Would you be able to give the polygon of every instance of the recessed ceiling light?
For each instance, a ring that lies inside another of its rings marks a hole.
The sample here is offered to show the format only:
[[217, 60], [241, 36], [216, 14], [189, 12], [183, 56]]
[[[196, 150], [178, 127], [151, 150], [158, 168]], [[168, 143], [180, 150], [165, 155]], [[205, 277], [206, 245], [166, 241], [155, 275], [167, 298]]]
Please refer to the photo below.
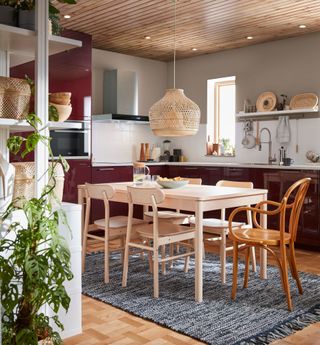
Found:
[[306, 28], [306, 25], [302, 24], [298, 26], [300, 27], [298, 28], [302, 29]]
[[253, 36], [247, 36], [246, 39], [248, 40], [252, 40], [253, 38]]
[[192, 48], [192, 51], [197, 51], [199, 49], [195, 48]]
[[151, 36], [145, 36], [144, 38], [148, 40], [152, 39], [151, 38]]
[[70, 19], [71, 17], [71, 15], [64, 15], [65, 20], [66, 19]]

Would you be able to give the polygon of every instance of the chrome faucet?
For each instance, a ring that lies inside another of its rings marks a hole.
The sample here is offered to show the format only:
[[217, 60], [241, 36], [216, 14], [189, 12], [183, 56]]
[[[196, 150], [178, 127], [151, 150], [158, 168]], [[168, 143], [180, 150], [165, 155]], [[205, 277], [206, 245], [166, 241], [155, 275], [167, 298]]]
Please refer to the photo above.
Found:
[[262, 147], [261, 144], [267, 143], [268, 145], [268, 164], [273, 164], [271, 163], [276, 162], [276, 156], [272, 157], [272, 146], [271, 133], [269, 129], [265, 127], [260, 130], [259, 138], [260, 137], [261, 139], [261, 135], [264, 130], [268, 132], [269, 136], [269, 140], [267, 141], [260, 141], [259, 146], [259, 150], [260, 152]]

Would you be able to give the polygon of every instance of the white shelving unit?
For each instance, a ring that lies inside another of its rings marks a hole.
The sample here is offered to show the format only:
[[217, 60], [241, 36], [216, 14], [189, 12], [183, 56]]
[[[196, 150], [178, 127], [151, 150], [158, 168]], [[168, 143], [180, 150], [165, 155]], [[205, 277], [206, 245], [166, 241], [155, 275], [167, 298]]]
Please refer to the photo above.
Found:
[[[0, 118], [0, 128], [4, 128], [8, 129], [10, 133], [16, 132], [27, 131], [32, 131], [32, 127], [28, 124], [26, 120], [20, 120], [4, 118]], [[49, 129], [81, 129], [82, 127], [81, 123], [69, 122], [57, 122], [49, 121], [48, 124]]]
[[288, 115], [289, 116], [310, 116], [314, 116], [319, 114], [319, 110], [318, 107], [314, 109], [304, 109], [286, 110], [278, 111], [258, 112], [254, 112], [246, 113], [242, 112], [236, 113], [236, 119], [241, 120], [249, 119], [252, 118], [258, 118], [260, 117], [266, 119], [270, 118], [270, 120], [271, 120], [280, 116]]
[[[48, 13], [48, 0], [36, 0], [36, 17], [38, 24], [37, 33], [32, 31], [0, 24], [0, 76], [10, 77], [10, 67], [35, 60], [36, 106], [36, 110], [45, 128], [44, 135], [48, 134], [49, 128], [53, 129], [66, 128], [78, 128], [78, 124], [72, 125], [67, 122], [48, 122], [48, 56], [78, 47], [83, 46], [81, 41], [50, 35], [47, 34]], [[81, 205], [63, 203], [61, 207], [65, 210], [68, 222], [74, 234], [70, 239], [70, 231], [62, 226], [59, 227], [60, 232], [64, 235], [70, 247], [71, 255], [72, 270], [74, 277], [71, 281], [66, 283], [66, 288], [71, 300], [70, 308], [68, 314], [64, 313], [63, 309], [59, 311], [59, 316], [66, 328], [62, 336], [65, 337], [71, 336], [81, 333], [81, 320], [82, 316], [81, 295], [81, 238], [79, 230], [81, 227]], [[11, 132], [18, 131], [28, 131], [33, 129], [25, 120], [19, 120], [2, 118], [0, 113], [0, 151], [7, 160], [9, 156], [6, 146], [7, 140]], [[46, 180], [46, 172], [48, 164], [48, 152], [44, 144], [38, 144], [35, 154], [36, 178], [36, 188], [35, 193], [39, 197]], [[46, 315], [50, 315], [50, 309], [44, 305], [44, 311]], [[19, 216], [14, 221], [24, 221]]]
[[[36, 35], [34, 31], [29, 30], [11, 26], [0, 24], [0, 50], [9, 52], [10, 58], [10, 67], [25, 63], [31, 61], [35, 60]], [[67, 38], [53, 35], [49, 35], [49, 55], [55, 54], [78, 47], [82, 47], [82, 42], [77, 40]]]

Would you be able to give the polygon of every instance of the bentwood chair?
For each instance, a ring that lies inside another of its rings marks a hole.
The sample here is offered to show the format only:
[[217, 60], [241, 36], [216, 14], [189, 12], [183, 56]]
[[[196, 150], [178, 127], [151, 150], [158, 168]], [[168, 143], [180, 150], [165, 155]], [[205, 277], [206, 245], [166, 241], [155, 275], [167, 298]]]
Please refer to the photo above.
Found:
[[[254, 207], [239, 207], [232, 212], [229, 218], [229, 235], [233, 242], [233, 276], [232, 299], [236, 298], [238, 267], [238, 251], [245, 248], [245, 263], [244, 288], [248, 287], [249, 269], [249, 247], [257, 247], [265, 249], [274, 256], [279, 267], [283, 289], [285, 291], [288, 308], [291, 312], [293, 310], [288, 277], [288, 269], [287, 260], [289, 263], [292, 275], [296, 282], [300, 294], [303, 293], [296, 265], [294, 244], [296, 239], [298, 223], [306, 194], [310, 184], [311, 178], [304, 178], [291, 185], [280, 202], [276, 202], [267, 200], [259, 203]], [[254, 227], [250, 228], [240, 228], [234, 229], [232, 226], [233, 219], [238, 213], [252, 211]], [[279, 216], [279, 229], [266, 229], [261, 226], [256, 215]], [[238, 244], [245, 244], [243, 248], [238, 248]], [[276, 254], [275, 248], [279, 249], [280, 255]], [[264, 209], [269, 206], [274, 208], [271, 210]]]
[[[173, 256], [163, 257], [159, 258], [159, 248], [168, 244], [178, 243], [185, 240], [195, 239], [195, 229], [164, 221], [159, 222], [158, 210], [158, 206], [165, 198], [163, 191], [158, 188], [132, 187], [128, 187], [128, 199], [129, 205], [128, 224], [125, 248], [123, 275], [122, 286], [126, 288], [127, 284], [129, 257], [129, 252], [130, 248], [134, 248], [147, 251], [153, 255], [148, 257], [153, 261], [153, 267], [154, 297], [159, 298], [159, 280], [158, 275], [159, 267], [159, 263], [166, 262], [175, 259], [182, 258], [187, 256], [194, 255], [194, 251], [188, 251], [188, 253], [184, 253]], [[152, 224], [145, 224], [136, 226], [133, 232], [133, 209], [134, 205], [141, 205], [146, 206], [151, 205], [153, 214], [153, 219]], [[135, 240], [141, 239], [140, 244]], [[147, 239], [147, 243], [143, 241]]]
[[[104, 258], [104, 279], [105, 283], [109, 283], [109, 253], [113, 251], [121, 251], [121, 256], [123, 255], [124, 245], [127, 228], [127, 224], [128, 216], [118, 216], [110, 217], [110, 207], [109, 202], [112, 198], [114, 194], [114, 190], [112, 186], [107, 184], [101, 185], [94, 185], [86, 183], [86, 204], [85, 221], [83, 237], [82, 260], [82, 270], [85, 271], [85, 260], [87, 243], [88, 239], [91, 239], [104, 242], [104, 249], [105, 253]], [[91, 200], [96, 199], [103, 200], [105, 211], [105, 218], [97, 220], [92, 224], [89, 224], [90, 220]], [[120, 239], [120, 247], [116, 248], [109, 248], [109, 241], [116, 239]], [[134, 226], [145, 222], [141, 220], [132, 218], [131, 222]], [[99, 236], [98, 232], [102, 230], [104, 232], [104, 236]]]
[[[229, 224], [225, 217], [225, 209], [222, 209], [220, 219], [214, 218], [203, 218], [203, 224], [204, 240], [219, 244], [220, 257], [221, 273], [221, 282], [224, 284], [226, 281], [226, 253], [233, 250], [232, 246], [227, 247], [227, 238], [229, 231]], [[244, 182], [221, 180], [216, 183], [216, 186], [221, 187], [251, 188], [253, 188], [253, 182]], [[235, 229], [237, 228], [252, 227], [252, 221], [251, 212], [248, 211], [246, 215], [247, 221], [246, 223], [242, 222], [232, 222], [232, 228]], [[256, 271], [256, 264], [255, 249], [251, 247], [251, 253], [252, 267], [253, 271]], [[194, 224], [195, 223], [195, 219], [191, 218], [189, 223]]]

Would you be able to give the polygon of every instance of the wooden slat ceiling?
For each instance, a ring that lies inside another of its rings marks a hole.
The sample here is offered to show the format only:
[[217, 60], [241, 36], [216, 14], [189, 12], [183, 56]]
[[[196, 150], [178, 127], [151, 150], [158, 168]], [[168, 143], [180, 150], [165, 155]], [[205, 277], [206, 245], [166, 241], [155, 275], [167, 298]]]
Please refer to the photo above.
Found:
[[[311, 32], [320, 31], [320, 0], [178, 0], [177, 5], [176, 35], [177, 39], [177, 59], [185, 58], [274, 40], [297, 36]], [[94, 48], [164, 61], [171, 61], [173, 57], [173, 32], [174, 4], [173, 0], [78, 0], [76, 5], [57, 4], [63, 15], [67, 14], [71, 15], [71, 19], [62, 19], [62, 25], [67, 28], [87, 33], [92, 35]], [[305, 29], [298, 28], [300, 24], [307, 25]], [[246, 36], [253, 36], [253, 40], [247, 40]], [[151, 40], [146, 40], [144, 36], [150, 36]], [[191, 49], [197, 47], [197, 52]]]

